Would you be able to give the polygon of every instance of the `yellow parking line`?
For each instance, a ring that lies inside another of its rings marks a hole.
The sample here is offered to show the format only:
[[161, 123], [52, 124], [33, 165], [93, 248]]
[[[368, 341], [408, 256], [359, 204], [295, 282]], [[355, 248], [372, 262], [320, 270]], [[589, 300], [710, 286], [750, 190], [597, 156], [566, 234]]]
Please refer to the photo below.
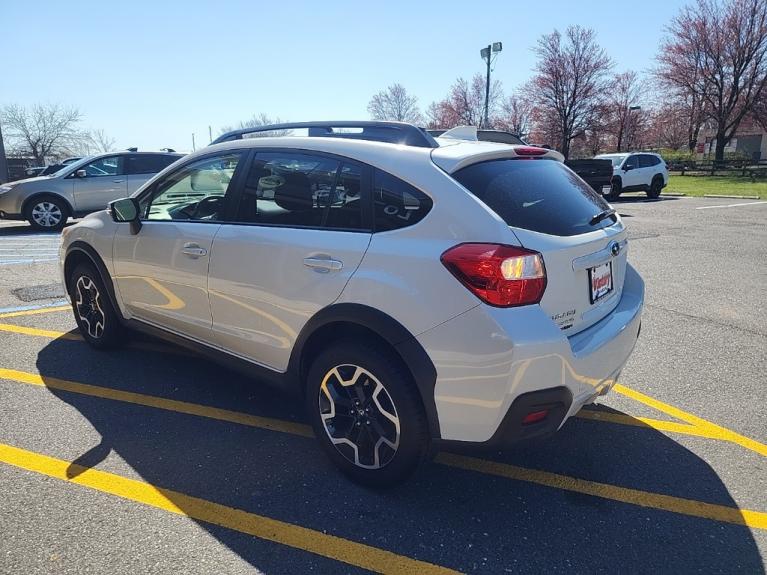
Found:
[[[54, 331], [11, 324], [0, 323], [0, 331], [15, 333], [32, 336], [43, 337], [50, 339], [63, 339], [73, 341], [83, 341], [82, 336], [78, 333]], [[176, 346], [170, 346], [148, 342], [130, 342], [128, 346], [131, 348], [162, 353], [171, 353], [183, 355], [189, 355], [188, 351]]]
[[637, 391], [626, 387], [620, 384], [616, 384], [613, 389], [619, 393], [683, 421], [698, 428], [709, 437], [731, 442], [767, 457], [767, 445], [720, 426]]
[[[456, 455], [442, 452], [437, 456], [436, 461], [443, 465], [537, 484], [559, 489], [592, 495], [600, 498], [644, 506], [691, 516], [710, 519], [767, 530], [767, 513], [734, 508], [585, 480], [558, 474]], [[191, 403], [64, 380], [16, 370], [0, 368], [0, 378], [12, 381], [129, 403], [246, 425], [306, 437], [314, 437], [309, 426]]]
[[[634, 417], [623, 414], [612, 414], [590, 410], [583, 410], [576, 415], [583, 419], [626, 425], [653, 428], [657, 430], [731, 442], [767, 457], [767, 446], [761, 443], [741, 435], [619, 384], [616, 384], [612, 389], [617, 392], [688, 423], [683, 424], [650, 418]], [[77, 334], [0, 323], [0, 331], [4, 331], [53, 339], [82, 340], [82, 338]], [[170, 352], [185, 354], [186, 352], [173, 346], [161, 346], [145, 342], [131, 343], [131, 347], [151, 351]], [[41, 310], [31, 310], [36, 312]]]
[[693, 425], [682, 423], [660, 420], [652, 418], [636, 417], [625, 414], [600, 411], [589, 409], [583, 409], [575, 415], [578, 418], [603, 422], [614, 423], [622, 425], [648, 428], [652, 428], [657, 430], [713, 439], [720, 439], [720, 437], [712, 434]]
[[23, 311], [11, 312], [0, 314], [0, 318], [6, 318], [22, 316], [43, 314], [48, 313], [63, 311], [73, 309], [68, 305], [64, 305], [66, 306], [61, 306], [28, 310]]
[[[322, 532], [227, 506], [111, 473], [81, 466], [59, 459], [0, 443], [0, 462], [30, 471], [177, 514], [251, 535], [262, 539], [308, 552], [379, 573], [406, 574], [415, 573], [440, 574], [457, 573], [450, 569]], [[74, 467], [76, 477], [70, 479]]]
[[549, 472], [531, 469], [444, 452], [437, 455], [436, 461], [450, 466], [511, 479], [533, 483], [549, 487], [622, 502], [639, 506], [663, 510], [685, 515], [762, 529], [767, 529], [767, 513], [714, 504], [581, 479]]
[[0, 323], [0, 331], [15, 333], [52, 339], [62, 339], [82, 341], [82, 337], [78, 334], [29, 327], [9, 324]]
[[306, 425], [272, 418], [257, 416], [239, 412], [155, 396], [92, 385], [50, 377], [43, 377], [38, 374], [15, 370], [0, 368], [0, 378], [22, 383], [112, 400], [213, 419], [308, 437], [314, 437], [310, 427]]

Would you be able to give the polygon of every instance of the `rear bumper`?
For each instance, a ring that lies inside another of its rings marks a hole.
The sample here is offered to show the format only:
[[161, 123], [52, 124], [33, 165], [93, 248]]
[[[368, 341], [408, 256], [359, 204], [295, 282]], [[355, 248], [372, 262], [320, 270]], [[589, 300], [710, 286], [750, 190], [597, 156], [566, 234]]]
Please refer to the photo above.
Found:
[[[612, 387], [634, 348], [639, 332], [644, 296], [644, 283], [632, 266], [628, 266], [620, 302], [610, 314], [587, 329], [567, 338], [539, 306], [505, 309], [478, 306], [450, 321], [424, 333], [417, 338], [434, 362], [437, 372], [435, 398], [441, 438], [445, 440], [499, 445], [555, 431], [582, 407]], [[547, 403], [553, 404], [545, 420], [527, 426], [521, 425], [521, 417]]]

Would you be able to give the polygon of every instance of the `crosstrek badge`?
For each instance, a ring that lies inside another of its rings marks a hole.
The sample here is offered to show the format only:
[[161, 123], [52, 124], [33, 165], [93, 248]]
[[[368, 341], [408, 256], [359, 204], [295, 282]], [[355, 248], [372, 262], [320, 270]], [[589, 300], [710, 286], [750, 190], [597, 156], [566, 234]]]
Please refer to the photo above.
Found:
[[575, 308], [567, 311], [558, 313], [550, 317], [556, 323], [559, 328], [563, 330], [568, 329], [572, 326], [576, 312]]

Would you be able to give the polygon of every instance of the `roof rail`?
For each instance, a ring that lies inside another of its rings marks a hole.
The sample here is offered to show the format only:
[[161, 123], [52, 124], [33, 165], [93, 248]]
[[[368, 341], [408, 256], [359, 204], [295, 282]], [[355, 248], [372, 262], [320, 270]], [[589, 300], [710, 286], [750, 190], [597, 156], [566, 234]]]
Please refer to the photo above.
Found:
[[[210, 145], [242, 139], [247, 135], [278, 130], [307, 129], [309, 137], [329, 137], [355, 139], [400, 144], [420, 147], [437, 148], [438, 145], [434, 138], [423, 129], [407, 123], [390, 121], [317, 121], [311, 122], [282, 123], [245, 128], [231, 131], [223, 134], [214, 140]], [[353, 129], [358, 131], [345, 131]]]

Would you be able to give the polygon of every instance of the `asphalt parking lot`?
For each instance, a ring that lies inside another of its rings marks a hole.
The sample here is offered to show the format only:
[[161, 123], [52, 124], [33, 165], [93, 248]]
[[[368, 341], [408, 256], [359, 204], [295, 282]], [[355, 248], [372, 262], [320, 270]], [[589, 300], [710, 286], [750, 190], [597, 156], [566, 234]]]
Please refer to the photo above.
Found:
[[651, 202], [635, 197], [615, 202], [630, 230], [629, 258], [648, 283], [641, 338], [617, 389], [550, 438], [500, 453], [470, 454], [442, 453], [403, 487], [376, 493], [343, 480], [315, 445], [297, 402], [236, 373], [162, 343], [136, 337], [125, 350], [94, 352], [77, 336], [71, 310], [63, 305], [55, 259], [56, 236], [33, 234], [23, 222], [0, 224], [0, 573], [297, 573], [416, 572], [537, 573], [649, 572], [764, 573], [767, 560], [767, 270], [767, 203], [719, 199], [665, 198]]

